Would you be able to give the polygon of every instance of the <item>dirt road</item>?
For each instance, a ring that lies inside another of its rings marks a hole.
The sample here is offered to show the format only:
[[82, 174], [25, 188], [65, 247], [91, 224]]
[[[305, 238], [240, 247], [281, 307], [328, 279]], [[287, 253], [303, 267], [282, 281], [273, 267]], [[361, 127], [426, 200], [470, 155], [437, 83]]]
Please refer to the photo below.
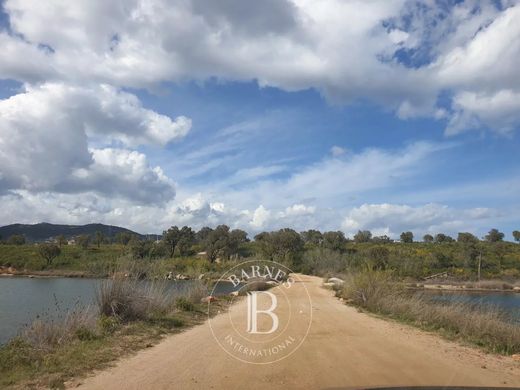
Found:
[[[84, 380], [81, 389], [263, 389], [323, 389], [362, 388], [379, 386], [444, 385], [473, 386], [520, 386], [520, 364], [507, 357], [498, 357], [485, 354], [472, 348], [467, 348], [415, 329], [358, 312], [355, 308], [347, 307], [332, 296], [332, 292], [321, 287], [321, 279], [307, 276], [301, 276], [311, 296], [313, 311], [312, 326], [306, 340], [297, 351], [285, 359], [273, 364], [259, 365], [243, 363], [228, 355], [215, 341], [207, 323], [168, 338], [155, 347], [143, 351], [132, 357], [124, 359], [115, 367]], [[292, 302], [305, 299], [303, 285], [296, 285], [287, 293]], [[224, 314], [213, 319], [212, 327], [230, 327], [229, 316]], [[236, 304], [237, 309], [246, 304], [244, 300]], [[269, 291], [282, 295], [278, 287]], [[238, 316], [239, 310], [233, 310], [230, 316]], [[234, 318], [233, 322], [240, 323], [241, 318]]]

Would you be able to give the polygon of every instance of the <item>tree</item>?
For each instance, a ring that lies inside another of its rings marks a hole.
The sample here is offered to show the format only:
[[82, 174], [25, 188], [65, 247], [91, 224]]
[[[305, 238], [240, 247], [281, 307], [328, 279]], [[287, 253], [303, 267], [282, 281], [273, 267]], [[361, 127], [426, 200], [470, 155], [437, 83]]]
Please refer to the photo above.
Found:
[[177, 244], [180, 239], [180, 231], [178, 227], [177, 226], [173, 226], [168, 229], [168, 230], [163, 232], [162, 239], [166, 246], [167, 246], [168, 250], [169, 257], [173, 257]]
[[190, 251], [192, 246], [195, 242], [195, 233], [189, 226], [184, 226], [179, 232], [177, 245], [176, 246], [180, 256], [184, 256], [188, 255]]
[[285, 228], [277, 231], [260, 233], [259, 235], [255, 236], [255, 240], [262, 255], [269, 259], [269, 260], [276, 261], [290, 265], [299, 265], [304, 247], [304, 242], [300, 235], [292, 229]]
[[215, 262], [218, 257], [226, 257], [228, 253], [229, 239], [229, 227], [226, 225], [219, 225], [213, 230], [208, 234], [204, 242], [204, 246], [206, 253], [207, 259], [211, 262]]
[[87, 249], [90, 243], [90, 236], [88, 235], [81, 235], [76, 238], [76, 242], [83, 248], [81, 249]]
[[457, 241], [459, 242], [466, 243], [475, 243], [479, 241], [477, 237], [472, 234], [468, 232], [459, 232], [457, 237]]
[[316, 246], [321, 245], [322, 241], [323, 241], [323, 237], [322, 233], [318, 230], [315, 230], [311, 229], [307, 231], [303, 231], [301, 234], [303, 240], [305, 244], [308, 244]]
[[61, 254], [61, 250], [57, 245], [53, 244], [50, 244], [45, 243], [38, 245], [38, 252], [41, 257], [46, 261], [47, 266], [51, 266], [54, 259], [60, 255]]
[[323, 239], [322, 243], [323, 247], [333, 250], [339, 251], [343, 250], [346, 243], [346, 239], [343, 232], [339, 231], [331, 231], [323, 233]]
[[125, 246], [129, 243], [133, 236], [131, 233], [127, 232], [120, 232], [116, 234], [116, 241]]
[[449, 236], [442, 233], [440, 233], [436, 235], [434, 240], [435, 240], [436, 243], [446, 243], [453, 242], [454, 240], [453, 238]]
[[141, 240], [136, 237], [134, 237], [129, 241], [128, 246], [131, 256], [136, 259], [142, 259], [149, 256], [153, 245], [153, 241], [147, 240]]
[[512, 232], [512, 233], [514, 240], [520, 243], [520, 231], [516, 230]]
[[392, 242], [391, 238], [389, 236], [385, 235], [380, 235], [382, 236], [377, 236], [372, 238], [372, 242], [377, 243], [388, 243]]
[[162, 241], [168, 249], [169, 257], [174, 257], [176, 249], [181, 256], [188, 254], [188, 253], [195, 241], [195, 233], [189, 226], [183, 226], [180, 230], [177, 226], [173, 226], [163, 233]]
[[425, 234], [423, 237], [423, 241], [426, 243], [432, 243], [434, 241], [434, 237], [430, 234]]
[[22, 235], [13, 235], [8, 238], [7, 243], [11, 245], [24, 245], [26, 241], [24, 236]]
[[354, 241], [357, 243], [363, 243], [370, 242], [372, 237], [372, 233], [370, 231], [366, 230], [363, 231], [359, 230], [354, 236]]
[[400, 238], [401, 242], [406, 243], [412, 243], [413, 241], [413, 233], [410, 231], [406, 231], [408, 232], [402, 232], [400, 236]]
[[100, 231], [96, 231], [95, 234], [94, 241], [98, 248], [99, 248], [101, 244], [102, 244], [104, 240], [104, 236], [102, 232]]
[[201, 243], [204, 242], [209, 234], [213, 229], [212, 229], [209, 227], [202, 227], [195, 235], [195, 239], [197, 243]]
[[501, 232], [496, 229], [491, 229], [485, 237], [486, 241], [491, 242], [498, 242], [503, 241], [504, 235], [505, 234]]
[[57, 242], [59, 247], [61, 248], [62, 246], [67, 244], [67, 240], [64, 235], [58, 235], [56, 238], [56, 242]]

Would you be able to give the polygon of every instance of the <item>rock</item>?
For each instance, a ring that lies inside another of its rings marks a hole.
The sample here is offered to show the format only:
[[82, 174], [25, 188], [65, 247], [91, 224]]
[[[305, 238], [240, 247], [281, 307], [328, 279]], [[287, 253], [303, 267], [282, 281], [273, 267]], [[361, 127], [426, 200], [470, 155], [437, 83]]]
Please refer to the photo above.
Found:
[[520, 286], [517, 286], [513, 287], [513, 290], [519, 292], [520, 292]]
[[327, 283], [323, 283], [324, 288], [325, 287], [329, 287], [331, 288], [337, 285], [335, 284], [337, 283], [330, 282], [325, 282]]
[[201, 303], [208, 303], [213, 302], [217, 300], [217, 298], [213, 296], [208, 296], [206, 297], [205, 297], [201, 299]]
[[198, 278], [198, 280], [202, 280], [204, 278], [205, 274], [200, 274]]
[[328, 283], [339, 284], [344, 284], [344, 280], [340, 279], [341, 278], [332, 277], [327, 280]]
[[511, 357], [514, 359], [512, 360], [519, 361], [520, 361], [520, 354], [513, 354]]
[[234, 291], [229, 294], [229, 295], [235, 297], [239, 295], [239, 291]]

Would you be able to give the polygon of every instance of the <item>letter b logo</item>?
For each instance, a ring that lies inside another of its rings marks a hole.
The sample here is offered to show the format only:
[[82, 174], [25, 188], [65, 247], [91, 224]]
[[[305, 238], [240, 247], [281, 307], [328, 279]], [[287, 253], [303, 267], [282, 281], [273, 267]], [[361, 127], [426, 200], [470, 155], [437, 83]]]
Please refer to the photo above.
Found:
[[[278, 317], [274, 312], [277, 306], [277, 297], [273, 293], [266, 291], [257, 291], [253, 292], [249, 292], [247, 295], [248, 314], [247, 323], [247, 332], [253, 334], [268, 334], [272, 333], [276, 331], [279, 325], [279, 321]], [[272, 325], [270, 331], [258, 331], [258, 314], [265, 314], [269, 316], [272, 321]], [[259, 310], [258, 307], [258, 299], [257, 299], [260, 294], [264, 294], [271, 299], [271, 306], [266, 310]]]

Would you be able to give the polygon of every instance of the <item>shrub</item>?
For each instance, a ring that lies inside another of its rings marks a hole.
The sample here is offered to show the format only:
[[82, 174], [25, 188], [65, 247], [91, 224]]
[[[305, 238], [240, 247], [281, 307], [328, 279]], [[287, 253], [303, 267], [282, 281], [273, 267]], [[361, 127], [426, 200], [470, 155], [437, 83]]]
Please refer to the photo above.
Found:
[[96, 320], [95, 313], [89, 308], [82, 310], [78, 310], [67, 313], [63, 320], [43, 320], [39, 319], [34, 321], [31, 325], [22, 332], [21, 339], [38, 350], [49, 350], [55, 347], [63, 344], [79, 336], [77, 335], [85, 336], [85, 330], [91, 329], [95, 329], [95, 324]]
[[434, 302], [420, 294], [411, 295], [411, 293], [403, 289], [401, 285], [395, 282], [390, 272], [376, 271], [369, 271], [364, 273], [351, 274], [346, 280], [345, 284], [339, 294], [357, 306], [404, 321], [413, 323], [427, 329], [441, 330], [451, 336], [456, 336], [493, 351], [504, 353], [520, 353], [520, 327], [511, 321], [504, 313], [493, 307], [484, 307], [462, 303], [444, 303]]
[[156, 311], [165, 312], [172, 306], [171, 294], [166, 291], [164, 284], [152, 283], [146, 283], [133, 279], [129, 279], [122, 277], [115, 277], [114, 279], [103, 281], [97, 289], [96, 299], [100, 314], [110, 317], [115, 317], [122, 322], [148, 318], [151, 313]]
[[195, 308], [194, 304], [187, 298], [185, 297], [181, 297], [177, 299], [175, 303], [176, 308], [183, 311], [193, 311]]

